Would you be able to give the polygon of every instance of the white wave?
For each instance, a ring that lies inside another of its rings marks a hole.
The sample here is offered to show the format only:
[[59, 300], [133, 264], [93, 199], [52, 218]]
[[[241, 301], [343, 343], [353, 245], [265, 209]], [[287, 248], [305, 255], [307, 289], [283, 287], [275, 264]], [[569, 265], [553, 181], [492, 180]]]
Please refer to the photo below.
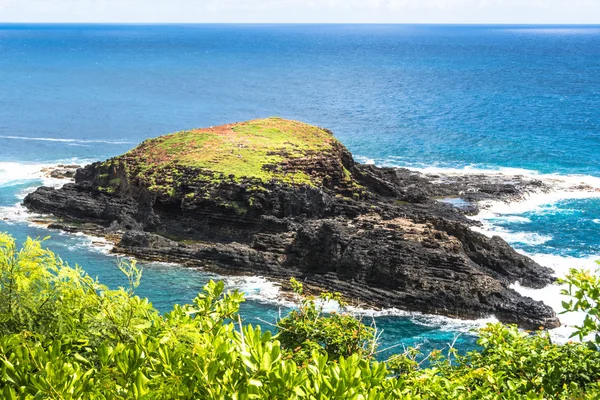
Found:
[[486, 168], [474, 165], [471, 165], [459, 168], [428, 166], [418, 167], [408, 165], [410, 166], [405, 166], [405, 168], [426, 174], [444, 175], [448, 176], [475, 175], [493, 175], [516, 176], [535, 176], [537, 177], [542, 176], [536, 171], [519, 168], [506, 167], [490, 168]]
[[0, 220], [7, 224], [11, 225], [15, 223], [26, 223], [30, 225], [34, 225], [33, 220], [37, 220], [37, 218], [43, 218], [41, 214], [30, 213], [22, 204], [18, 203], [12, 206], [0, 206]]
[[509, 243], [513, 244], [540, 245], [552, 240], [552, 236], [539, 234], [534, 232], [529, 232], [511, 231], [495, 225], [491, 222], [483, 220], [483, 227], [471, 227], [472, 230], [479, 232], [489, 237], [495, 236], [499, 236]]
[[368, 165], [373, 165], [376, 163], [374, 159], [358, 155], [359, 156], [355, 156], [356, 159], [362, 163]]
[[541, 173], [539, 171], [521, 168], [507, 167], [490, 167], [488, 168], [475, 165], [470, 165], [460, 168], [449, 168], [430, 166], [419, 167], [407, 166], [405, 168], [428, 174], [445, 175], [450, 176], [454, 175], [458, 176], [465, 175], [486, 175], [512, 177], [523, 177], [533, 179], [540, 180], [546, 183], [552, 183], [567, 188], [580, 185], [589, 185], [595, 188], [600, 188], [600, 177], [590, 175], [574, 174], [563, 174], [553, 173], [549, 174]]
[[[425, 174], [453, 176], [472, 175], [495, 175], [518, 176], [536, 176], [534, 177], [545, 176], [537, 171], [523, 168], [491, 166], [476, 164], [472, 164], [461, 167], [457, 167], [441, 166], [430, 163], [422, 163], [414, 162], [403, 157], [394, 156], [390, 156], [384, 159], [378, 159], [374, 160], [367, 157], [358, 155], [354, 157], [359, 161], [370, 160], [374, 161], [376, 165], [384, 167], [391, 167], [404, 168]], [[553, 173], [549, 176], [555, 176]]]
[[30, 180], [42, 178], [41, 169], [47, 165], [43, 164], [34, 164], [11, 162], [0, 162], [0, 187], [11, 185], [20, 184]]
[[78, 250], [82, 249], [93, 252], [102, 254], [106, 256], [113, 256], [118, 257], [124, 255], [117, 254], [112, 252], [114, 244], [108, 240], [102, 237], [87, 234], [81, 233], [83, 232], [72, 233], [60, 231], [58, 235], [72, 236], [79, 237], [84, 240], [82, 240], [68, 247], [71, 250]]
[[[557, 313], [563, 326], [550, 331], [551, 337], [558, 343], [563, 343], [570, 340], [570, 336], [574, 331], [573, 326], [581, 324], [585, 316], [584, 312], [572, 312], [564, 314], [558, 314], [563, 311], [562, 301], [568, 301], [570, 298], [561, 294], [561, 289], [565, 289], [567, 285], [554, 284], [541, 289], [533, 289], [523, 287], [517, 283], [511, 287], [521, 294], [543, 302], [554, 309]], [[529, 256], [541, 265], [551, 268], [555, 271], [555, 275], [559, 278], [564, 278], [568, 273], [571, 268], [578, 269], [588, 269], [593, 271], [597, 267], [596, 260], [600, 260], [600, 254], [583, 258], [567, 257], [545, 254], [534, 254]]]
[[227, 286], [244, 292], [246, 299], [264, 303], [278, 304], [284, 306], [293, 306], [293, 302], [286, 299], [281, 295], [281, 288], [279, 283], [260, 276], [224, 276], [224, 280]]
[[558, 202], [565, 200], [588, 199], [600, 199], [600, 190], [596, 191], [580, 190], [556, 190], [549, 193], [535, 193], [527, 194], [523, 200], [517, 202], [489, 201], [483, 201], [480, 203], [481, 213], [475, 218], [480, 219], [492, 219], [508, 214], [510, 215], [521, 214], [528, 212], [542, 213], [555, 212], [573, 212], [574, 210], [563, 209], [555, 206]]
[[533, 213], [540, 215], [572, 213], [578, 211], [559, 206], [561, 201], [579, 199], [600, 199], [600, 178], [589, 176], [562, 175], [546, 174], [533, 174], [552, 188], [550, 192], [525, 193], [521, 200], [510, 202], [491, 200], [479, 202], [480, 212], [471, 218], [482, 223], [481, 227], [471, 228], [488, 236], [498, 235], [512, 244], [542, 245], [553, 238], [549, 235], [544, 235], [533, 232], [520, 232], [516, 226], [512, 230], [496, 225], [500, 222], [509, 222], [513, 224], [531, 223], [530, 219], [518, 214]]
[[[410, 319], [413, 323], [449, 332], [457, 332], [468, 333], [476, 329], [484, 327], [488, 324], [499, 322], [495, 317], [484, 318], [475, 320], [468, 320], [458, 319], [442, 316], [425, 314], [420, 312], [413, 312], [392, 308], [380, 310], [369, 309], [359, 306], [348, 306], [346, 310], [362, 319], [365, 324], [371, 324], [370, 318], [389, 316]], [[291, 308], [296, 307], [297, 303], [288, 296], [282, 296], [280, 284], [260, 276], [224, 276], [219, 279], [224, 279], [228, 287], [244, 292], [246, 299], [263, 303], [274, 304]], [[341, 311], [336, 301], [317, 301], [325, 313]]]
[[[10, 224], [17, 223], [25, 223], [31, 226], [37, 226], [39, 222], [48, 219], [48, 223], [50, 223], [52, 219], [45, 215], [31, 212], [27, 208], [23, 206], [22, 201], [28, 194], [34, 192], [39, 185], [33, 185], [17, 191], [14, 195], [18, 201], [14, 204], [9, 206], [0, 206], [0, 219], [6, 223]], [[40, 178], [42, 185], [56, 188], [60, 187], [67, 182], [64, 180], [52, 178]], [[30, 180], [29, 181], [25, 181], [22, 183], [34, 183]]]
[[0, 187], [14, 186], [36, 181], [32, 183], [40, 183], [45, 186], [51, 186], [56, 187], [57, 185], [64, 184], [70, 179], [59, 179], [48, 177], [48, 171], [61, 165], [86, 165], [98, 161], [95, 159], [79, 158], [73, 157], [44, 163], [0, 161]]
[[[154, 266], [171, 268], [174, 267], [181, 267], [181, 264], [176, 263], [172, 262], [160, 261], [143, 261], [145, 262], [140, 262], [144, 265], [149, 265]], [[196, 270], [200, 271], [203, 270], [199, 267], [186, 267], [186, 269]], [[214, 275], [206, 273], [208, 275], [209, 275], [214, 278], [218, 279], [219, 277], [218, 275]], [[127, 258], [132, 258], [131, 256], [127, 256]]]
[[497, 216], [491, 217], [489, 218], [490, 222], [504, 222], [520, 224], [525, 224], [533, 222], [529, 218], [520, 216], [510, 215], [499, 215]]
[[[408, 164], [398, 163], [393, 157], [382, 161], [377, 160], [376, 165], [405, 168], [426, 174], [442, 175], [447, 176], [480, 175], [502, 176], [508, 178], [518, 176], [542, 181], [546, 183], [566, 189], [572, 189], [579, 186], [587, 186], [592, 190], [600, 190], [600, 177], [589, 175], [576, 174], [540, 173], [539, 171], [522, 168], [506, 167], [489, 167], [474, 164], [462, 167], [442, 167], [427, 165], [417, 166], [413, 164]], [[360, 161], [369, 159], [363, 156], [355, 157]], [[600, 197], [600, 192], [597, 196]]]
[[71, 158], [50, 163], [30, 163], [8, 162], [0, 162], [0, 188], [14, 187], [24, 185], [26, 186], [13, 193], [16, 201], [13, 205], [5, 206], [0, 206], [0, 219], [7, 223], [11, 224], [16, 222], [21, 223], [27, 223], [35, 226], [38, 222], [46, 217], [40, 214], [31, 213], [20, 203], [26, 196], [40, 186], [47, 186], [57, 188], [73, 180], [69, 179], [59, 179], [48, 176], [47, 170], [55, 167], [60, 164], [65, 164], [72, 165], [76, 164], [83, 165], [95, 161], [93, 160]]
[[[405, 318], [410, 319], [412, 323], [439, 329], [443, 331], [456, 331], [465, 333], [499, 321], [494, 317], [485, 318], [474, 320], [465, 320], [402, 310], [394, 308], [379, 310], [365, 308], [360, 306], [347, 306], [347, 311], [363, 318], [363, 322], [369, 324], [368, 318], [374, 318], [386, 316]], [[242, 291], [247, 299], [263, 303], [274, 304], [292, 308], [298, 305], [288, 296], [283, 296], [280, 283], [268, 279], [260, 276], [224, 276], [219, 279], [224, 279], [228, 287]], [[338, 304], [334, 301], [317, 301], [325, 313], [341, 311]]]
[[[394, 317], [406, 318], [410, 319], [413, 323], [429, 327], [436, 328], [442, 331], [449, 331], [466, 333], [476, 329], [484, 327], [490, 323], [497, 323], [498, 321], [495, 317], [491, 316], [490, 317], [473, 320], [468, 320], [452, 318], [438, 315], [426, 314], [419, 312], [402, 310], [395, 308], [390, 308], [381, 310], [367, 309], [359, 307], [351, 307], [347, 307], [349, 311], [359, 316], [374, 318], [387, 316]], [[363, 321], [367, 323], [368, 321]]]
[[61, 164], [70, 165], [78, 164], [79, 165], [85, 165], [97, 160], [71, 158], [47, 163], [31, 163], [9, 162], [0, 162], [0, 187], [14, 186], [29, 183], [40, 183], [46, 186], [59, 186], [69, 181], [68, 179], [58, 179], [52, 178], [47, 175], [47, 170], [54, 168]]
[[600, 219], [593, 219], [592, 221], [597, 224], [600, 224]]
[[5, 139], [17, 140], [40, 141], [58, 142], [69, 143], [85, 143], [108, 144], [113, 144], [117, 145], [124, 144], [134, 144], [134, 142], [122, 140], [95, 140], [62, 138], [36, 137], [17, 136], [7, 135], [0, 135], [0, 138]]

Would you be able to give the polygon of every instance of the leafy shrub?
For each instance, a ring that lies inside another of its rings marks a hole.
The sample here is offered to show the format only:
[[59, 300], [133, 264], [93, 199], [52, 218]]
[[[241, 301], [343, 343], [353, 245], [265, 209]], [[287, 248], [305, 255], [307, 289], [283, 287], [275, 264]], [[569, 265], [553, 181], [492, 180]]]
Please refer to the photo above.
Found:
[[500, 324], [490, 324], [486, 328], [480, 329], [478, 343], [483, 349], [458, 357], [451, 363], [448, 358], [435, 359], [430, 368], [415, 372], [406, 380], [409, 382], [425, 378], [428, 384], [423, 386], [409, 384], [414, 394], [423, 395], [427, 398], [456, 398], [485, 399], [489, 398], [518, 399], [576, 398], [597, 387], [597, 382], [600, 377], [600, 354], [580, 344], [553, 345], [547, 332], [534, 333], [519, 331], [516, 326], [507, 326]]
[[600, 345], [600, 278], [588, 270], [583, 270], [571, 269], [567, 277], [560, 282], [568, 285], [568, 289], [563, 289], [561, 294], [573, 297], [570, 301], [562, 301], [564, 312], [583, 311], [586, 313], [582, 326], [575, 326], [575, 332], [571, 337], [578, 336], [581, 341], [590, 335], [594, 335], [594, 341], [589, 341], [588, 344], [591, 348], [598, 350], [598, 345]]
[[[35, 240], [28, 239], [19, 251], [10, 235], [0, 234], [0, 397], [4, 399], [348, 399], [567, 399], [600, 398], [600, 353], [576, 342], [562, 346], [552, 344], [547, 334], [523, 332], [512, 326], [491, 325], [479, 332], [481, 350], [460, 356], [452, 348], [444, 358], [439, 351], [429, 355], [430, 366], [422, 368], [414, 360], [415, 350], [395, 356], [386, 362], [373, 360], [373, 332], [348, 314], [324, 315], [314, 299], [302, 298], [298, 310], [280, 321], [281, 331], [275, 335], [252, 325], [243, 326], [238, 311], [244, 296], [236, 291], [226, 291], [223, 282], [209, 282], [190, 305], [175, 305], [170, 313], [160, 315], [149, 302], [133, 295], [142, 273], [134, 263], [122, 262], [120, 267], [129, 279], [129, 287], [110, 290], [85, 274], [79, 267], [71, 268]], [[598, 285], [580, 286], [582, 279], [575, 276], [571, 280], [573, 293], [594, 293]], [[299, 296], [302, 291], [301, 285], [294, 283]], [[593, 309], [580, 302], [581, 310]]]
[[[345, 305], [339, 293], [321, 293], [319, 304], [313, 296], [303, 296], [303, 285], [292, 277], [291, 285], [299, 300], [299, 308], [291, 312], [276, 325], [279, 331], [278, 338], [289, 357], [299, 364], [304, 364], [310, 361], [313, 351], [328, 355], [330, 360], [337, 360], [341, 357], [346, 357], [356, 354], [363, 356], [371, 356], [375, 349], [374, 336], [374, 329], [365, 325], [361, 321], [351, 314], [344, 312]], [[333, 301], [338, 305], [342, 312], [333, 312], [326, 316], [323, 312], [323, 302]]]

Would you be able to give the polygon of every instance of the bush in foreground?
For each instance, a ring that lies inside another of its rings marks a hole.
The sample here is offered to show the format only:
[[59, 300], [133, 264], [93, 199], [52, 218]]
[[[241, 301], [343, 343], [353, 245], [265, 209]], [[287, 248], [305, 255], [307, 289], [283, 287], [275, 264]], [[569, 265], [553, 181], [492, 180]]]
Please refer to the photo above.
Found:
[[[210, 282], [190, 305], [176, 305], [171, 312], [160, 315], [147, 300], [133, 295], [142, 273], [134, 263], [121, 263], [120, 267], [129, 279], [129, 287], [111, 290], [85, 274], [81, 268], [70, 268], [38, 241], [28, 239], [19, 251], [10, 235], [0, 234], [0, 397], [7, 399], [401, 399], [538, 399], [551, 398], [578, 399], [600, 397], [600, 354], [590, 347], [575, 343], [562, 346], [552, 344], [546, 333], [528, 334], [511, 326], [491, 325], [479, 332], [480, 350], [461, 357], [451, 349], [444, 357], [439, 351], [429, 355], [429, 366], [422, 369], [415, 360], [413, 351], [398, 355], [385, 362], [374, 361], [373, 331], [348, 314], [324, 315], [314, 300], [302, 296], [298, 309], [279, 321], [279, 333], [275, 335], [250, 325], [243, 326], [238, 311], [244, 296], [236, 291], [225, 291], [223, 282]], [[301, 285], [294, 283], [297, 293], [301, 294]]]

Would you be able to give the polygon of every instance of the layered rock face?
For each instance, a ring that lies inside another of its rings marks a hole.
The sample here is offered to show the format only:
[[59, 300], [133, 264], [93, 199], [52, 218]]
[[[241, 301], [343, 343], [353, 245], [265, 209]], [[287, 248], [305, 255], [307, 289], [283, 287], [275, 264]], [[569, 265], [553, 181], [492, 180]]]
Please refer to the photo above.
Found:
[[[318, 287], [340, 292], [367, 305], [398, 308], [463, 318], [476, 318], [494, 315], [503, 322], [516, 323], [525, 328], [554, 327], [560, 325], [554, 312], [544, 304], [522, 296], [508, 287], [511, 283], [537, 288], [553, 283], [552, 271], [517, 253], [499, 237], [489, 238], [468, 228], [473, 224], [464, 214], [476, 211], [475, 200], [513, 198], [539, 182], [493, 182], [478, 176], [446, 182], [403, 169], [380, 168], [356, 163], [349, 152], [326, 130], [294, 121], [272, 118], [206, 129], [182, 132], [146, 141], [127, 154], [79, 169], [73, 182], [60, 189], [42, 187], [26, 197], [24, 204], [33, 211], [53, 214], [62, 220], [53, 226], [69, 230], [82, 230], [119, 238], [114, 250], [147, 259], [174, 261], [231, 273], [248, 273], [280, 278], [296, 277]], [[438, 200], [449, 197], [471, 201], [468, 207], [458, 208]]]

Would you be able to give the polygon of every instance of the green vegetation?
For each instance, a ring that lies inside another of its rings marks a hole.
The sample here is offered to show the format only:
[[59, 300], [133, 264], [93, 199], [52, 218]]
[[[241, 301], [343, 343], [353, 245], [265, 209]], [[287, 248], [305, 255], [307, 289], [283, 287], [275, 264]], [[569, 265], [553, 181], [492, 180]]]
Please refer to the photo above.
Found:
[[562, 290], [562, 294], [572, 297], [573, 299], [568, 302], [562, 302], [564, 312], [581, 311], [587, 312], [582, 325], [576, 327], [576, 330], [572, 337], [576, 336], [581, 340], [592, 335], [594, 336], [594, 341], [589, 341], [587, 346], [598, 351], [600, 343], [600, 277], [587, 270], [583, 270], [571, 269], [569, 275], [561, 282], [568, 285], [568, 289]]
[[299, 306], [297, 310], [292, 311], [278, 323], [277, 327], [280, 333], [277, 337], [283, 348], [291, 351], [290, 357], [298, 364], [304, 366], [308, 365], [313, 356], [313, 352], [325, 352], [331, 360], [338, 360], [343, 357], [349, 357], [355, 354], [368, 358], [372, 357], [375, 351], [375, 332], [373, 328], [365, 326], [362, 322], [350, 314], [333, 312], [327, 318], [323, 314], [323, 302], [334, 300], [342, 311], [346, 305], [339, 293], [323, 293], [320, 297], [321, 302], [316, 302], [314, 298], [303, 295], [303, 285], [293, 278], [290, 282], [296, 295]]
[[109, 181], [109, 186], [113, 187], [118, 186], [120, 185], [121, 181], [121, 179], [119, 178], [114, 178]]
[[[480, 350], [461, 356], [452, 348], [427, 354], [427, 366], [413, 348], [384, 362], [376, 362], [375, 332], [347, 313], [323, 315], [318, 300], [302, 295], [302, 284], [291, 281], [299, 300], [298, 309], [278, 322], [278, 333], [274, 335], [242, 322], [239, 309], [243, 294], [224, 290], [223, 282], [210, 282], [190, 305], [177, 305], [168, 313], [160, 315], [147, 300], [134, 296], [143, 272], [133, 262], [120, 262], [119, 266], [129, 281], [127, 287], [112, 291], [85, 274], [81, 268], [67, 266], [39, 241], [28, 239], [19, 250], [11, 236], [0, 233], [0, 397], [6, 399], [401, 399], [600, 399], [600, 353], [584, 343], [553, 344], [546, 332], [520, 332], [516, 327], [493, 324], [479, 331]], [[586, 311], [596, 321], [600, 281], [588, 271], [574, 272], [566, 280], [574, 300], [566, 308]], [[584, 336], [598, 333], [598, 326], [586, 322], [578, 333]], [[339, 294], [324, 294], [323, 299], [340, 301]]]
[[179, 169], [192, 168], [200, 170], [200, 178], [216, 181], [227, 179], [238, 181], [242, 179], [261, 182], [275, 181], [294, 185], [313, 185], [321, 183], [300, 167], [294, 164], [294, 160], [313, 157], [315, 155], [333, 155], [337, 141], [330, 133], [320, 128], [302, 123], [273, 117], [265, 119], [251, 121], [204, 129], [185, 131], [148, 140], [122, 157], [133, 171], [132, 175], [148, 182], [167, 184], [173, 184], [173, 174], [180, 174]]

